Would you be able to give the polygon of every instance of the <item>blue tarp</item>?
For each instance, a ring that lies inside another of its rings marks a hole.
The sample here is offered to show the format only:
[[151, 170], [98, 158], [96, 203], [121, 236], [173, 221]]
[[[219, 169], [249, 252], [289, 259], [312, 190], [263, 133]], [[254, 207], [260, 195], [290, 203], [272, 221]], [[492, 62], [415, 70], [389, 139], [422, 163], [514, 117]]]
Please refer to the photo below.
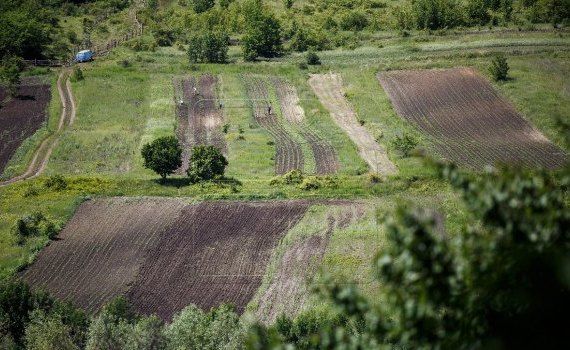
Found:
[[89, 50], [85, 50], [78, 52], [76, 55], [76, 61], [79, 62], [83, 62], [90, 61], [93, 57], [93, 52]]

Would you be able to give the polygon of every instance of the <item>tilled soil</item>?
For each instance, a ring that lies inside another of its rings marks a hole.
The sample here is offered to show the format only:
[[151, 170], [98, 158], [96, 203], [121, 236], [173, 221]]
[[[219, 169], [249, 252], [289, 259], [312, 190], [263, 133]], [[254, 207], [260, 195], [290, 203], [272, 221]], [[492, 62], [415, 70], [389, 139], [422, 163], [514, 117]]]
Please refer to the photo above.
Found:
[[390, 98], [398, 114], [415, 125], [434, 140], [436, 151], [444, 158], [470, 168], [480, 169], [486, 166], [504, 163], [555, 168], [563, 166], [567, 158], [564, 152], [553, 144], [518, 113], [512, 105], [495, 91], [488, 81], [471, 68], [419, 70], [382, 72], [378, 75], [378, 79]]
[[38, 255], [36, 262], [23, 272], [23, 279], [35, 288], [42, 288], [61, 299], [68, 300], [90, 312], [95, 312], [116, 295], [126, 295], [138, 311], [146, 314], [155, 313], [167, 321], [188, 304], [193, 303], [207, 310], [222, 303], [233, 303], [241, 312], [259, 286], [272, 251], [282, 236], [302, 218], [310, 203], [305, 201], [243, 202], [205, 202], [198, 204], [188, 204], [178, 199], [140, 199], [112, 198], [94, 200], [83, 203], [58, 237]]
[[222, 112], [216, 100], [216, 90], [217, 78], [211, 75], [203, 75], [198, 79], [194, 78], [176, 79], [173, 81], [175, 92], [175, 100], [177, 119], [177, 126], [176, 135], [183, 149], [182, 160], [182, 165], [177, 171], [178, 175], [184, 173], [189, 165], [189, 160], [192, 148], [199, 145], [212, 145], [220, 149], [223, 153], [227, 153], [227, 148], [224, 136], [221, 130], [224, 120]]
[[14, 154], [23, 141], [35, 133], [47, 119], [47, 107], [51, 98], [50, 85], [41, 83], [34, 79], [25, 79], [19, 88], [17, 97], [13, 98], [8, 98], [5, 89], [0, 86], [0, 103], [2, 103], [0, 109], [0, 173], [2, 173], [9, 160]]
[[359, 124], [356, 114], [343, 94], [342, 80], [339, 74], [312, 74], [309, 80], [309, 83], [323, 105], [327, 108], [333, 119], [347, 134], [357, 147], [360, 155], [369, 165], [372, 171], [385, 175], [391, 175], [397, 173], [397, 168], [389, 159], [385, 149], [375, 141], [374, 137], [363, 126]]
[[298, 126], [301, 134], [311, 147], [315, 159], [316, 173], [320, 175], [336, 173], [340, 167], [336, 151], [332, 145], [326, 140], [321, 137], [315, 132], [309, 128], [305, 122], [305, 112], [299, 104], [299, 99], [295, 88], [291, 85], [275, 77], [272, 81], [275, 87], [280, 103], [282, 112], [285, 119], [290, 123]]
[[259, 125], [268, 131], [275, 140], [276, 153], [275, 158], [275, 174], [284, 174], [292, 170], [303, 170], [304, 166], [304, 160], [301, 146], [289, 133], [285, 127], [281, 124], [269, 99], [267, 84], [261, 79], [254, 76], [245, 76], [245, 83], [247, 92], [251, 102], [255, 119]]

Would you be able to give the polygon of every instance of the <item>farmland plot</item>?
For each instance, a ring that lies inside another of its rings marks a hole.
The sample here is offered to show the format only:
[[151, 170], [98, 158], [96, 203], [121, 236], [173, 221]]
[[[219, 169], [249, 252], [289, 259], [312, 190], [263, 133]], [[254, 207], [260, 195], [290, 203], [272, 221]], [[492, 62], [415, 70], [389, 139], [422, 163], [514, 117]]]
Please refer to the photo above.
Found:
[[489, 83], [474, 70], [470, 68], [455, 68], [457, 69], [398, 71], [379, 73], [378, 79], [390, 98], [398, 114], [415, 125], [434, 140], [436, 150], [445, 158], [464, 166], [478, 169], [498, 163], [506, 163], [553, 168], [562, 166], [566, 160], [564, 152], [553, 144], [519, 114], [512, 105], [497, 93]]
[[50, 89], [50, 85], [42, 83], [34, 79], [25, 79], [19, 88], [17, 97], [13, 98], [9, 98], [6, 91], [0, 87], [0, 173], [2, 173], [7, 163], [25, 139], [33, 135], [47, 119], [47, 106], [51, 98]]
[[275, 161], [275, 170], [276, 174], [283, 174], [293, 170], [303, 170], [304, 164], [303, 152], [301, 146], [281, 123], [275, 110], [274, 106], [272, 106], [269, 98], [267, 85], [262, 79], [252, 76], [247, 76], [245, 82], [248, 94], [251, 101], [254, 117], [257, 123], [266, 130], [274, 137], [276, 150]]
[[241, 312], [259, 286], [273, 249], [284, 234], [302, 218], [310, 203], [305, 201], [247, 202], [209, 202], [190, 204], [178, 199], [137, 199], [113, 198], [95, 200], [83, 203], [57, 239], [42, 251], [34, 264], [23, 273], [23, 279], [35, 288], [42, 288], [59, 298], [67, 300], [93, 313], [115, 296], [125, 294], [140, 313], [155, 313], [166, 320], [192, 302], [205, 310], [224, 302], [234, 304]]
[[299, 104], [299, 99], [295, 88], [291, 85], [276, 77], [272, 81], [275, 87], [284, 118], [290, 123], [299, 127], [299, 131], [303, 137], [311, 147], [315, 160], [317, 174], [331, 174], [337, 172], [340, 166], [337, 154], [335, 150], [329, 142], [322, 138], [305, 124], [305, 112]]
[[337, 74], [312, 74], [309, 80], [309, 83], [321, 102], [329, 111], [332, 117], [335, 121], [347, 134], [356, 145], [362, 158], [365, 160], [373, 171], [386, 175], [396, 174], [397, 170], [396, 166], [390, 161], [384, 148], [376, 142], [371, 134], [359, 123], [356, 115], [343, 93], [341, 76]]
[[183, 150], [182, 158], [183, 162], [181, 167], [177, 173], [183, 173], [188, 167], [189, 163], [190, 151], [194, 146], [201, 145], [212, 145], [220, 149], [223, 153], [227, 152], [224, 136], [221, 131], [221, 127], [223, 123], [223, 116], [216, 102], [216, 91], [215, 91], [217, 79], [211, 75], [204, 75], [197, 79], [193, 77], [180, 80], [174, 79], [176, 112], [177, 116], [177, 137], [182, 146]]

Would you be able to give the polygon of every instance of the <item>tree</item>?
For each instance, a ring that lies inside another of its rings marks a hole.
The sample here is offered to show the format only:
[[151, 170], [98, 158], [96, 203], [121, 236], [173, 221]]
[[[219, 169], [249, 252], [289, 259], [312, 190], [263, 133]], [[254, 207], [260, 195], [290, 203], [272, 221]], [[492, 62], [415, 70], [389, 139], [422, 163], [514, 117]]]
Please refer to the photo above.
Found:
[[[565, 323], [561, 321], [570, 309], [570, 280], [566, 272], [570, 263], [570, 213], [567, 200], [567, 190], [570, 183], [570, 167], [560, 174], [518, 169], [504, 169], [483, 174], [465, 175], [452, 165], [442, 165], [437, 168], [441, 177], [448, 180], [462, 195], [467, 208], [478, 220], [449, 235], [438, 222], [438, 214], [431, 209], [401, 207], [385, 220], [388, 244], [375, 260], [375, 270], [381, 282], [384, 304], [376, 306], [360, 294], [354, 285], [322, 284], [322, 290], [339, 312], [348, 317], [348, 322], [332, 327], [325, 322], [311, 335], [313, 348], [377, 348], [381, 347], [447, 349], [464, 348], [566, 348]], [[276, 335], [276, 330], [255, 326], [250, 335], [250, 347], [287, 342], [295, 344], [299, 341]]]
[[495, 81], [504, 81], [508, 79], [508, 74], [509, 68], [506, 57], [504, 55], [498, 54], [493, 59], [490, 66], [489, 70], [492, 76]]
[[195, 34], [189, 40], [189, 47], [188, 52], [190, 63], [198, 63], [202, 62], [211, 63], [227, 63], [227, 55], [229, 44], [229, 36], [223, 32], [217, 32], [207, 31], [207, 32]]
[[215, 0], [192, 0], [192, 4], [193, 8], [196, 13], [201, 13], [207, 11], [212, 8], [215, 4]]
[[175, 136], [165, 136], [157, 139], [150, 143], [144, 145], [141, 152], [144, 160], [144, 167], [152, 170], [161, 176], [162, 180], [164, 181], [168, 175], [173, 173], [182, 165], [182, 161], [181, 157], [182, 153], [182, 149], [179, 144]]
[[270, 58], [280, 56], [282, 53], [281, 27], [279, 22], [269, 10], [263, 6], [262, 2], [258, 0], [251, 0], [244, 5], [245, 31], [243, 39], [243, 52], [245, 61], [252, 61], [260, 57], [265, 57]]
[[0, 81], [6, 86], [9, 93], [11, 97], [16, 97], [18, 92], [18, 86], [20, 83], [20, 74], [24, 67], [23, 61], [19, 58], [14, 56], [13, 57], [7, 58], [2, 61], [0, 68]]
[[450, 28], [462, 23], [462, 13], [456, 0], [414, 0], [412, 3], [412, 10], [416, 24], [417, 29], [429, 29], [433, 30], [445, 28]]
[[30, 315], [30, 321], [25, 330], [25, 337], [26, 349], [31, 350], [72, 350], [79, 349], [74, 343], [70, 333], [71, 329], [62, 322], [61, 316], [53, 313], [48, 314], [41, 310], [34, 310]]
[[226, 159], [219, 149], [213, 146], [197, 146], [192, 149], [192, 153], [190, 159], [190, 165], [187, 171], [187, 173], [192, 182], [197, 182], [215, 179], [224, 175], [225, 168], [228, 164]]

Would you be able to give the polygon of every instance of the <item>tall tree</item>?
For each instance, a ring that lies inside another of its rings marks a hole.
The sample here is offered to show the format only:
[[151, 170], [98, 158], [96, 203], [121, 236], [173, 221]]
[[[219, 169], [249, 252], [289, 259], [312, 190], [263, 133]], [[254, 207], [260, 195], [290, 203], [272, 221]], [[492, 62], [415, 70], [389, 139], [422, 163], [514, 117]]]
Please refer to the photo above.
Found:
[[261, 1], [257, 0], [250, 0], [244, 4], [245, 34], [243, 38], [243, 52], [245, 61], [252, 61], [259, 57], [263, 57], [270, 58], [280, 56], [283, 50], [282, 48], [281, 27], [279, 22], [275, 16], [265, 7]]

